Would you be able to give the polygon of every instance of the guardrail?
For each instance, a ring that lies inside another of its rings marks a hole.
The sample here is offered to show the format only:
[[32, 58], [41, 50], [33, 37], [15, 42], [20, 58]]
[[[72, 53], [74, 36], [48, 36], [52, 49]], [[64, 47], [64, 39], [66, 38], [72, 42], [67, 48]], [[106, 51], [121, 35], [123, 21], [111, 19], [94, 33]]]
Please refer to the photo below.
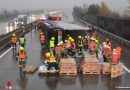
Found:
[[11, 38], [12, 34], [14, 34], [15, 33], [18, 38], [23, 35], [24, 35], [29, 32], [30, 32], [30, 28], [29, 30], [31, 23], [29, 23], [25, 28], [25, 32], [23, 32], [22, 28], [19, 28], [9, 33], [2, 36], [0, 36], [0, 50], [4, 49], [6, 47], [11, 45]]
[[[96, 26], [95, 26], [97, 31], [101, 33], [114, 40], [128, 47], [130, 47], [130, 41], [124, 39], [116, 35], [106, 31], [107, 30], [104, 30]], [[73, 17], [75, 18], [79, 21], [87, 25], [90, 24], [86, 22], [75, 16]]]

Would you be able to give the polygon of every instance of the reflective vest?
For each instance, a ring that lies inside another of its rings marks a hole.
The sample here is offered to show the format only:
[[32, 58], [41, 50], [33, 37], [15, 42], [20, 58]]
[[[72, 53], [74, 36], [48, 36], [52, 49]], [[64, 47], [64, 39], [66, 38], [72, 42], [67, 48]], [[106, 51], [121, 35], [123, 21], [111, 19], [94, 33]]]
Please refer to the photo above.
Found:
[[45, 41], [45, 35], [40, 35], [40, 41]]
[[21, 38], [19, 39], [20, 43], [20, 44], [24, 44], [25, 42], [25, 38]]
[[96, 46], [100, 45], [99, 44], [99, 40], [95, 40]]
[[55, 57], [53, 57], [51, 56], [49, 60], [50, 63], [56, 62]]
[[24, 60], [26, 57], [26, 52], [24, 51], [19, 51], [18, 54], [18, 56], [20, 60]]
[[113, 53], [112, 56], [112, 62], [114, 63], [118, 63], [118, 53]]
[[81, 40], [78, 41], [78, 46], [83, 46], [83, 44]]
[[17, 41], [17, 37], [15, 36], [11, 38], [12, 43], [16, 43]]
[[50, 48], [54, 48], [55, 46], [54, 42], [55, 44], [55, 42], [51, 40], [50, 41]]
[[95, 47], [95, 42], [91, 41], [90, 44], [90, 49], [94, 49]]

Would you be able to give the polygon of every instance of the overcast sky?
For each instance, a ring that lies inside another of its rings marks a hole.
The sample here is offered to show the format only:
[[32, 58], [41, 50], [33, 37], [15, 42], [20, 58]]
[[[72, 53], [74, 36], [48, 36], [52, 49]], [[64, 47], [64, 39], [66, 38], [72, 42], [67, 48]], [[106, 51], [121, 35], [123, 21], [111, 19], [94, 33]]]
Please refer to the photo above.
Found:
[[115, 11], [122, 12], [128, 5], [127, 0], [0, 0], [0, 11], [4, 9], [5, 9], [9, 10], [8, 9], [12, 10], [16, 9], [20, 10], [27, 9], [25, 10], [32, 9], [34, 10], [44, 8], [48, 9], [53, 8], [62, 8], [60, 9], [67, 8], [71, 8], [75, 5], [79, 5], [80, 6], [84, 4], [82, 3], [85, 3], [89, 5], [89, 4], [96, 3], [100, 4], [101, 1], [105, 2], [111, 9]]

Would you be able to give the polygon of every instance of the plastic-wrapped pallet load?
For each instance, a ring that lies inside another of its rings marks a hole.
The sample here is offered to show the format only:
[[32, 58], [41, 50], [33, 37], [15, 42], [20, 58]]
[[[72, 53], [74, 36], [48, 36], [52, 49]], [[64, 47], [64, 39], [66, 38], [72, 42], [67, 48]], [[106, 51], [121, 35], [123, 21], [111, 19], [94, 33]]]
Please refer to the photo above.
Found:
[[102, 74], [110, 74], [110, 63], [104, 62], [102, 65]]
[[99, 60], [98, 62], [97, 58], [92, 57], [94, 58], [88, 57], [86, 57], [84, 61], [85, 62], [82, 62], [81, 66], [80, 64], [83, 75], [84, 74], [99, 74], [100, 73]]
[[122, 75], [123, 73], [123, 64], [119, 64], [115, 65], [112, 65], [111, 68], [111, 78], [117, 77]]
[[60, 71], [60, 75], [77, 75], [77, 69], [75, 60], [71, 58], [66, 58], [68, 59], [61, 59], [59, 65]]

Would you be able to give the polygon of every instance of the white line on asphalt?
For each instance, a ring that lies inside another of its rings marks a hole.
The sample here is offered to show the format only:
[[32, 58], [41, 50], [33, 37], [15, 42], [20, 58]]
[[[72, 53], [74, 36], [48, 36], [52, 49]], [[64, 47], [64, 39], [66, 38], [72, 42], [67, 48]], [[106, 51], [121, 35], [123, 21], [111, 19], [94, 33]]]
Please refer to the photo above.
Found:
[[0, 54], [0, 58], [1, 58], [6, 54], [13, 48], [11, 47], [1, 55]]
[[130, 74], [130, 70], [125, 66], [123, 64], [123, 68]]
[[[0, 54], [0, 58], [1, 58], [9, 52], [12, 48], [11, 46], [9, 49], [5, 51], [1, 56]], [[29, 33], [24, 36], [26, 37], [31, 33]], [[18, 42], [17, 43], [18, 45]]]

